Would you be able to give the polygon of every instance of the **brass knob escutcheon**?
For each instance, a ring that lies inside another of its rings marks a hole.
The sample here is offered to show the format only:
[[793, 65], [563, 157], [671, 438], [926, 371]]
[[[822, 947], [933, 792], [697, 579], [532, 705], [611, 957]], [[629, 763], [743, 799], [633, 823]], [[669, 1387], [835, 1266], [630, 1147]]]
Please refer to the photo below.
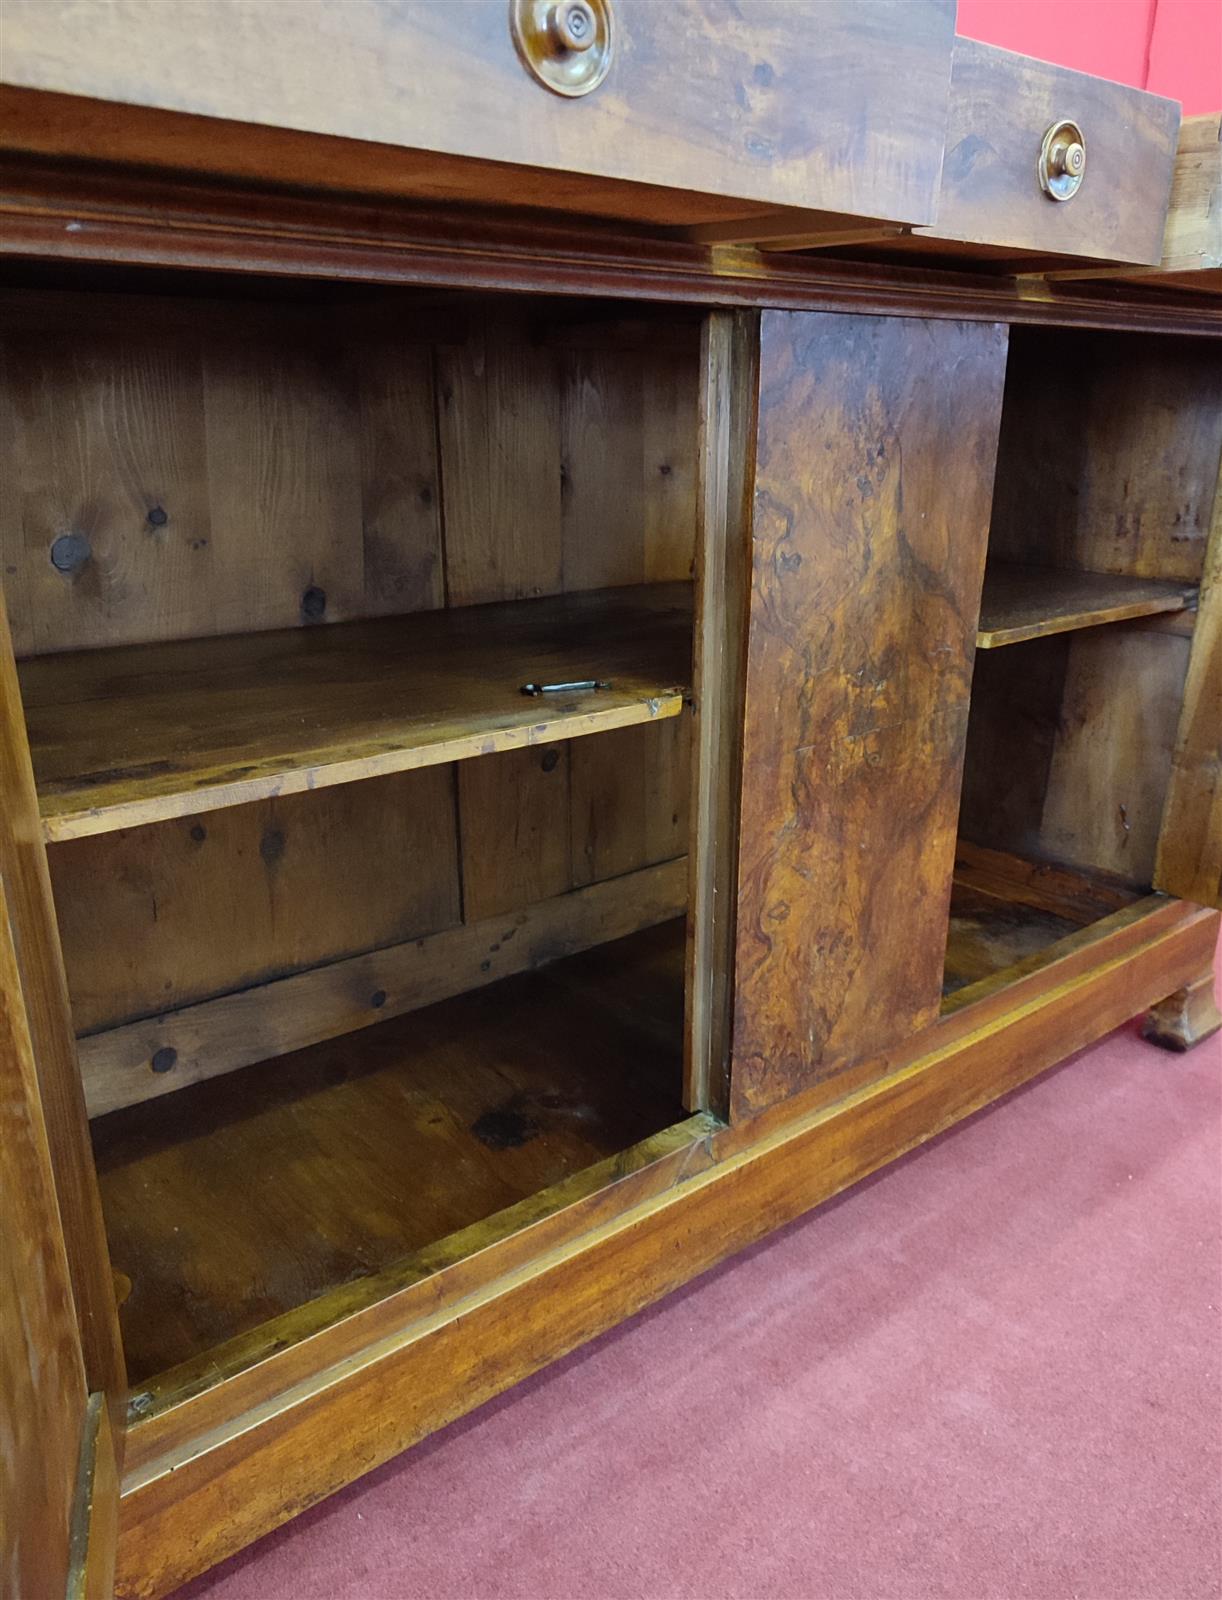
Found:
[[510, 23], [515, 46], [524, 65], [543, 84], [557, 94], [572, 97], [588, 94], [602, 82], [611, 64], [613, 45], [610, 0], [510, 0]]
[[1065, 201], [1072, 198], [1078, 191], [1084, 178], [1086, 166], [1085, 138], [1079, 126], [1071, 120], [1061, 120], [1052, 124], [1043, 136], [1038, 165], [1038, 172], [1041, 189], [1054, 201]]

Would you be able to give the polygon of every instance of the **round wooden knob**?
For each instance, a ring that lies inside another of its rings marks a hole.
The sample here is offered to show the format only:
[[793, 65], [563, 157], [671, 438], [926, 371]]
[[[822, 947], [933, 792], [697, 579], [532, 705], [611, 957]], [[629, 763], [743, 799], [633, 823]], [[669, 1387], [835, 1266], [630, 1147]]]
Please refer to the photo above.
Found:
[[1038, 170], [1041, 189], [1053, 200], [1062, 201], [1070, 199], [1079, 190], [1085, 174], [1086, 162], [1085, 139], [1078, 125], [1070, 121], [1058, 121], [1048, 129], [1042, 141]]
[[560, 49], [575, 52], [583, 52], [593, 48], [597, 39], [597, 20], [591, 7], [582, 0], [568, 0], [568, 3], [553, 5], [548, 17], [548, 30]]
[[569, 97], [587, 95], [604, 80], [612, 61], [612, 20], [610, 0], [511, 0], [510, 17], [512, 34], [519, 57], [534, 77], [555, 93]]

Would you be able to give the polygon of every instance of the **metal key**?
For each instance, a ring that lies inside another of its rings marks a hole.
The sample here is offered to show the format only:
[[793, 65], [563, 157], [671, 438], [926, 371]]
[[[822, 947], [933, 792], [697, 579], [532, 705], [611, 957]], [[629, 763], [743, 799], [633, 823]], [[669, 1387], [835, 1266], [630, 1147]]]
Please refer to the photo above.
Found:
[[609, 681], [597, 680], [585, 680], [566, 682], [541, 684], [530, 682], [521, 685], [521, 693], [531, 696], [565, 692], [584, 692], [609, 689], [613, 686]]

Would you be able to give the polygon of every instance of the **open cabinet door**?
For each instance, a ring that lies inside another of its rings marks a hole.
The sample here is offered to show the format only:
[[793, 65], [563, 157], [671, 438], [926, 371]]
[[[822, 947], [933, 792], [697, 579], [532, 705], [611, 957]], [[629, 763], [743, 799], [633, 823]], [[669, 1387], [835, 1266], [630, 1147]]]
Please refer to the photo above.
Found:
[[1221, 473], [1212, 508], [1211, 528], [1170, 779], [1157, 852], [1154, 887], [1202, 905], [1222, 909], [1222, 477]]
[[89, 1392], [26, 1015], [18, 973], [5, 881], [0, 879], [0, 1227], [0, 1407], [4, 1416], [0, 1447], [0, 1591], [11, 1600], [47, 1600], [56, 1596], [107, 1596], [111, 1593], [118, 1500], [118, 1489], [109, 1418], [102, 1394]]

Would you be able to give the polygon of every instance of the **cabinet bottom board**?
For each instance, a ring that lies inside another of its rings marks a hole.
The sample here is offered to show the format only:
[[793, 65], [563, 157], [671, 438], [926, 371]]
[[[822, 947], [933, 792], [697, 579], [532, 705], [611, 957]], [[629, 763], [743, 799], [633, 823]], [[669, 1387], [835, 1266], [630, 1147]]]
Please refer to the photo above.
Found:
[[680, 919], [481, 990], [98, 1119], [92, 1128], [129, 1373], [135, 1387], [276, 1316], [386, 1267], [406, 1254], [481, 1221], [681, 1121], [684, 925]]

